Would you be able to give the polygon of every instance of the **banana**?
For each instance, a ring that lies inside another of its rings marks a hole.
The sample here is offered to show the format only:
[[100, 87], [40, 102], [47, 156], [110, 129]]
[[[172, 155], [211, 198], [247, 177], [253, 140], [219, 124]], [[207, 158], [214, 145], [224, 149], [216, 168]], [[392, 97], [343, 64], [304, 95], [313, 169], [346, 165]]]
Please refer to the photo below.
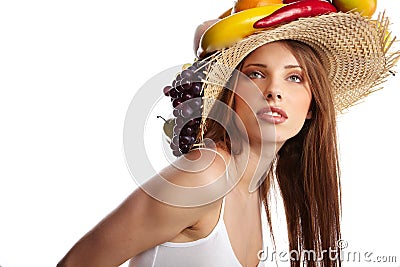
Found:
[[264, 29], [255, 29], [252, 24], [286, 5], [284, 4], [275, 4], [266, 6], [248, 9], [231, 15], [222, 19], [217, 22], [204, 32], [200, 42], [200, 46], [196, 54], [200, 57], [207, 54], [230, 46], [244, 38], [258, 31], [262, 31]]

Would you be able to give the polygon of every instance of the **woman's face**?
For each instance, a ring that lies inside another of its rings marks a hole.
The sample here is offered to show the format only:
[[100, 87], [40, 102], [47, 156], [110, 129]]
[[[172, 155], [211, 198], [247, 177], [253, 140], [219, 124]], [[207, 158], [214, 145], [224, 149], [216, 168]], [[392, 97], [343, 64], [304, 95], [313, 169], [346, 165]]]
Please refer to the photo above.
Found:
[[306, 119], [311, 118], [310, 105], [312, 96], [308, 81], [305, 76], [304, 66], [300, 66], [293, 54], [283, 42], [274, 42], [263, 46], [254, 51], [243, 61], [241, 72], [245, 75], [240, 75], [236, 83], [235, 105], [234, 109], [244, 124], [248, 134], [250, 142], [273, 142], [281, 144], [298, 133], [302, 127]]

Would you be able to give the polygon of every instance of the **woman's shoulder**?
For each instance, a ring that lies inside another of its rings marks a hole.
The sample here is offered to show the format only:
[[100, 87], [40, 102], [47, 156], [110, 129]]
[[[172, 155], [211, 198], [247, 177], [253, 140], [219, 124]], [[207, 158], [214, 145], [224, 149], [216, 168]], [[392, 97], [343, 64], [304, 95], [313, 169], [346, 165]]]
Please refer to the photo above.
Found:
[[203, 186], [213, 182], [217, 179], [226, 174], [227, 167], [231, 158], [229, 152], [220, 147], [217, 147], [212, 149], [195, 149], [182, 156], [165, 168], [160, 171], [160, 175], [165, 179], [179, 186]]
[[156, 199], [173, 206], [186, 207], [197, 207], [207, 205], [212, 203], [226, 195], [232, 187], [232, 180], [228, 175], [229, 154], [220, 148], [206, 149], [195, 149], [177, 159], [159, 172], [147, 182], [141, 185], [141, 188], [151, 196]]

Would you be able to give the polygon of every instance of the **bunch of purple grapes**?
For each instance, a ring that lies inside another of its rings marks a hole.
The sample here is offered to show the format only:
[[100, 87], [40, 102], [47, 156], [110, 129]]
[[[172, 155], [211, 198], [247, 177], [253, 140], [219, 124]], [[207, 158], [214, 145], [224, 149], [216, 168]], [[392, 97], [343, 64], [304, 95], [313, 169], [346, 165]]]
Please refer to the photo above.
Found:
[[203, 84], [202, 80], [205, 79], [204, 62], [197, 61], [192, 65], [178, 74], [172, 84], [164, 87], [163, 91], [165, 95], [171, 97], [171, 101], [173, 106], [173, 114], [175, 118], [174, 122], [173, 134], [170, 145], [173, 153], [177, 157], [183, 154], [188, 153], [196, 142], [197, 137], [200, 127], [203, 101], [202, 100], [203, 92], [202, 88]]

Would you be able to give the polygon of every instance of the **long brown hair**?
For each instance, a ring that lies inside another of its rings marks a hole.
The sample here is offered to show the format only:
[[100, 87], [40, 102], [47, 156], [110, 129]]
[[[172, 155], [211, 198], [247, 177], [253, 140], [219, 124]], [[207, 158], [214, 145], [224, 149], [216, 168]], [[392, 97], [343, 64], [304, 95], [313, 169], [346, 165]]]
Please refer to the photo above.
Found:
[[[311, 266], [341, 266], [340, 251], [338, 251], [337, 244], [340, 239], [341, 193], [336, 127], [336, 117], [330, 85], [327, 72], [318, 53], [306, 44], [296, 41], [286, 40], [282, 42], [292, 51], [300, 65], [305, 67], [305, 74], [308, 79], [313, 97], [311, 104], [312, 118], [307, 120], [298, 134], [285, 142], [278, 152], [275, 162], [267, 173], [266, 178], [260, 188], [261, 195], [265, 204], [268, 220], [271, 226], [271, 217], [268, 202], [268, 194], [272, 180], [276, 178], [281, 192], [286, 214], [289, 244], [289, 252], [295, 251], [299, 255], [313, 255], [309, 253], [303, 254], [305, 251], [314, 252], [317, 258], [302, 258]], [[221, 145], [230, 152], [239, 153], [241, 149], [236, 147], [233, 152], [232, 144], [237, 142], [229, 137], [225, 129], [217, 122], [209, 119], [204, 136]], [[224, 90], [219, 99], [221, 101], [232, 107], [234, 103], [233, 98], [234, 93], [230, 90]], [[221, 122], [229, 127], [234, 124], [230, 114], [214, 110], [215, 114], [219, 114]], [[300, 266], [301, 260], [298, 258], [291, 261], [291, 266]]]

